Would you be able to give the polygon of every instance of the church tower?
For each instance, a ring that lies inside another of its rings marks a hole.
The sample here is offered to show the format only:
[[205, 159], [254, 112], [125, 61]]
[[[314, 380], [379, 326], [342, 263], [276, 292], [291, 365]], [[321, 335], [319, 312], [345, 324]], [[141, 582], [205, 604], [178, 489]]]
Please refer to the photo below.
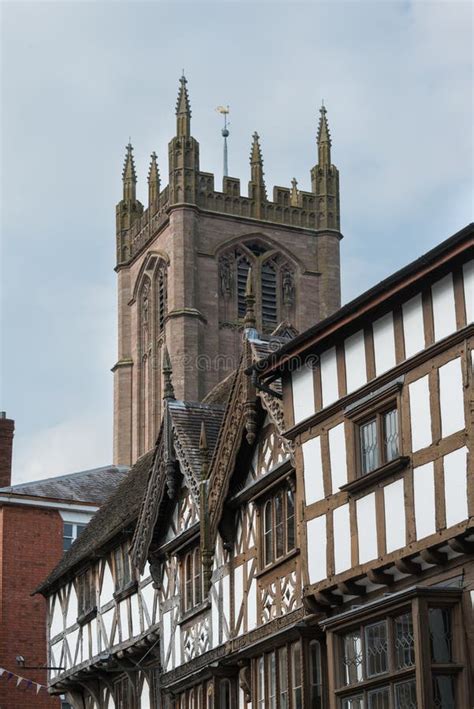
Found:
[[245, 296], [249, 270], [252, 274], [256, 324], [259, 332], [268, 335], [283, 321], [301, 331], [340, 308], [340, 276], [339, 253], [340, 232], [338, 171], [331, 162], [331, 143], [325, 107], [321, 108], [317, 144], [317, 163], [311, 170], [312, 192], [300, 191], [294, 178], [290, 188], [274, 186], [271, 200], [267, 194], [259, 135], [254, 133], [251, 146], [248, 196], [242, 195], [238, 178], [224, 177], [221, 191], [215, 189], [213, 174], [199, 170], [199, 144], [191, 133], [191, 110], [186, 78], [181, 76], [176, 109], [176, 134], [168, 145], [168, 184], [162, 188], [157, 155], [152, 152], [148, 176], [148, 204], [146, 208], [136, 198], [137, 179], [131, 144], [127, 145], [123, 174], [123, 196], [116, 209], [116, 244], [118, 288], [118, 360], [114, 367], [114, 464], [130, 464], [153, 446], [160, 427], [163, 395], [163, 366], [170, 358], [173, 364], [173, 383], [176, 398], [198, 401], [237, 366], [246, 309]]

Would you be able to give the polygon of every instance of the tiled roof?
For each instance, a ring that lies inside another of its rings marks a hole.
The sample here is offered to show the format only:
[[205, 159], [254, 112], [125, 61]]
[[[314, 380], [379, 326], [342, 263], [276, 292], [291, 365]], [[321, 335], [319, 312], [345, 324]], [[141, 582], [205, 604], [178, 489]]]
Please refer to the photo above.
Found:
[[154, 453], [154, 448], [140, 458], [125, 476], [108, 501], [94, 516], [85, 529], [59, 563], [37, 590], [37, 592], [45, 593], [66, 573], [79, 565], [110, 540], [132, 524], [137, 517], [146, 489], [148, 475], [152, 465]]
[[18, 484], [6, 487], [0, 488], [0, 494], [10, 494], [78, 502], [91, 503], [100, 506], [106, 501], [115, 490], [128, 471], [128, 466], [105, 466], [97, 468], [46, 479]]

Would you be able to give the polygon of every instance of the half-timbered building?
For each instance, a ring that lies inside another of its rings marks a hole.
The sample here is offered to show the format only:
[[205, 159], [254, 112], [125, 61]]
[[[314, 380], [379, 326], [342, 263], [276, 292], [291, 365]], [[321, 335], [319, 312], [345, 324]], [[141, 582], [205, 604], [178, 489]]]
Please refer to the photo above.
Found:
[[169, 709], [451, 709], [472, 706], [472, 637], [471, 597], [474, 593], [473, 528], [474, 493], [469, 453], [473, 423], [472, 385], [473, 229], [471, 225], [299, 336], [286, 325], [267, 338], [257, 333], [251, 270], [247, 284], [242, 356], [238, 368], [199, 404], [175, 399], [171, 365], [165, 349], [162, 424], [155, 449], [139, 459], [111, 501], [102, 509], [39, 590], [48, 598], [51, 663], [50, 691], [66, 694], [74, 707], [92, 709], [163, 707]]

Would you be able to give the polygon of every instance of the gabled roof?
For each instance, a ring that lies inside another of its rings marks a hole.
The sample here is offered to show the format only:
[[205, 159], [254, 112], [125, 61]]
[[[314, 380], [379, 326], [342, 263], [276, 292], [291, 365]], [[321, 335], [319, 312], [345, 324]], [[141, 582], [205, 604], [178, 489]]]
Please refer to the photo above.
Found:
[[285, 363], [293, 357], [321, 343], [335, 331], [363, 316], [391, 298], [412, 287], [414, 282], [442, 267], [451, 259], [464, 253], [471, 251], [474, 243], [474, 223], [471, 223], [426, 253], [367, 290], [326, 318], [295, 337], [285, 344], [277, 351], [270, 352], [257, 366], [253, 363], [252, 368], [257, 370], [260, 376], [272, 375], [284, 368]]
[[194, 484], [198, 486], [201, 478], [201, 458], [199, 447], [201, 428], [201, 421], [204, 423], [209, 453], [212, 457], [225, 411], [225, 407], [221, 405], [189, 402], [175, 400], [166, 402], [170, 413], [172, 427], [177, 439], [175, 445], [181, 463], [193, 477]]
[[129, 469], [127, 466], [105, 466], [73, 473], [36, 481], [28, 482], [0, 488], [0, 494], [8, 494], [19, 496], [44, 498], [74, 502], [91, 503], [96, 506], [102, 505], [115, 490], [120, 482], [125, 476]]
[[145, 490], [149, 472], [153, 461], [154, 449], [138, 459], [107, 502], [99, 509], [85, 529], [62, 559], [36, 591], [45, 595], [53, 588], [62, 577], [72, 572], [90, 559], [115, 536], [127, 529], [133, 524], [138, 514]]

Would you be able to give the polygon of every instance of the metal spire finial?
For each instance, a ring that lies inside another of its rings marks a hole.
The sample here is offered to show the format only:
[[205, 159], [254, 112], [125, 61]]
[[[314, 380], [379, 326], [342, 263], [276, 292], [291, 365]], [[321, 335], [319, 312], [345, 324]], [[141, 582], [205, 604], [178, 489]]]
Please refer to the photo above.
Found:
[[229, 124], [227, 118], [230, 110], [228, 105], [226, 106], [217, 106], [216, 111], [220, 113], [224, 116], [224, 126], [221, 131], [221, 133], [224, 139], [223, 166], [223, 176], [226, 177], [228, 176], [228, 152], [227, 139], [229, 136]]

